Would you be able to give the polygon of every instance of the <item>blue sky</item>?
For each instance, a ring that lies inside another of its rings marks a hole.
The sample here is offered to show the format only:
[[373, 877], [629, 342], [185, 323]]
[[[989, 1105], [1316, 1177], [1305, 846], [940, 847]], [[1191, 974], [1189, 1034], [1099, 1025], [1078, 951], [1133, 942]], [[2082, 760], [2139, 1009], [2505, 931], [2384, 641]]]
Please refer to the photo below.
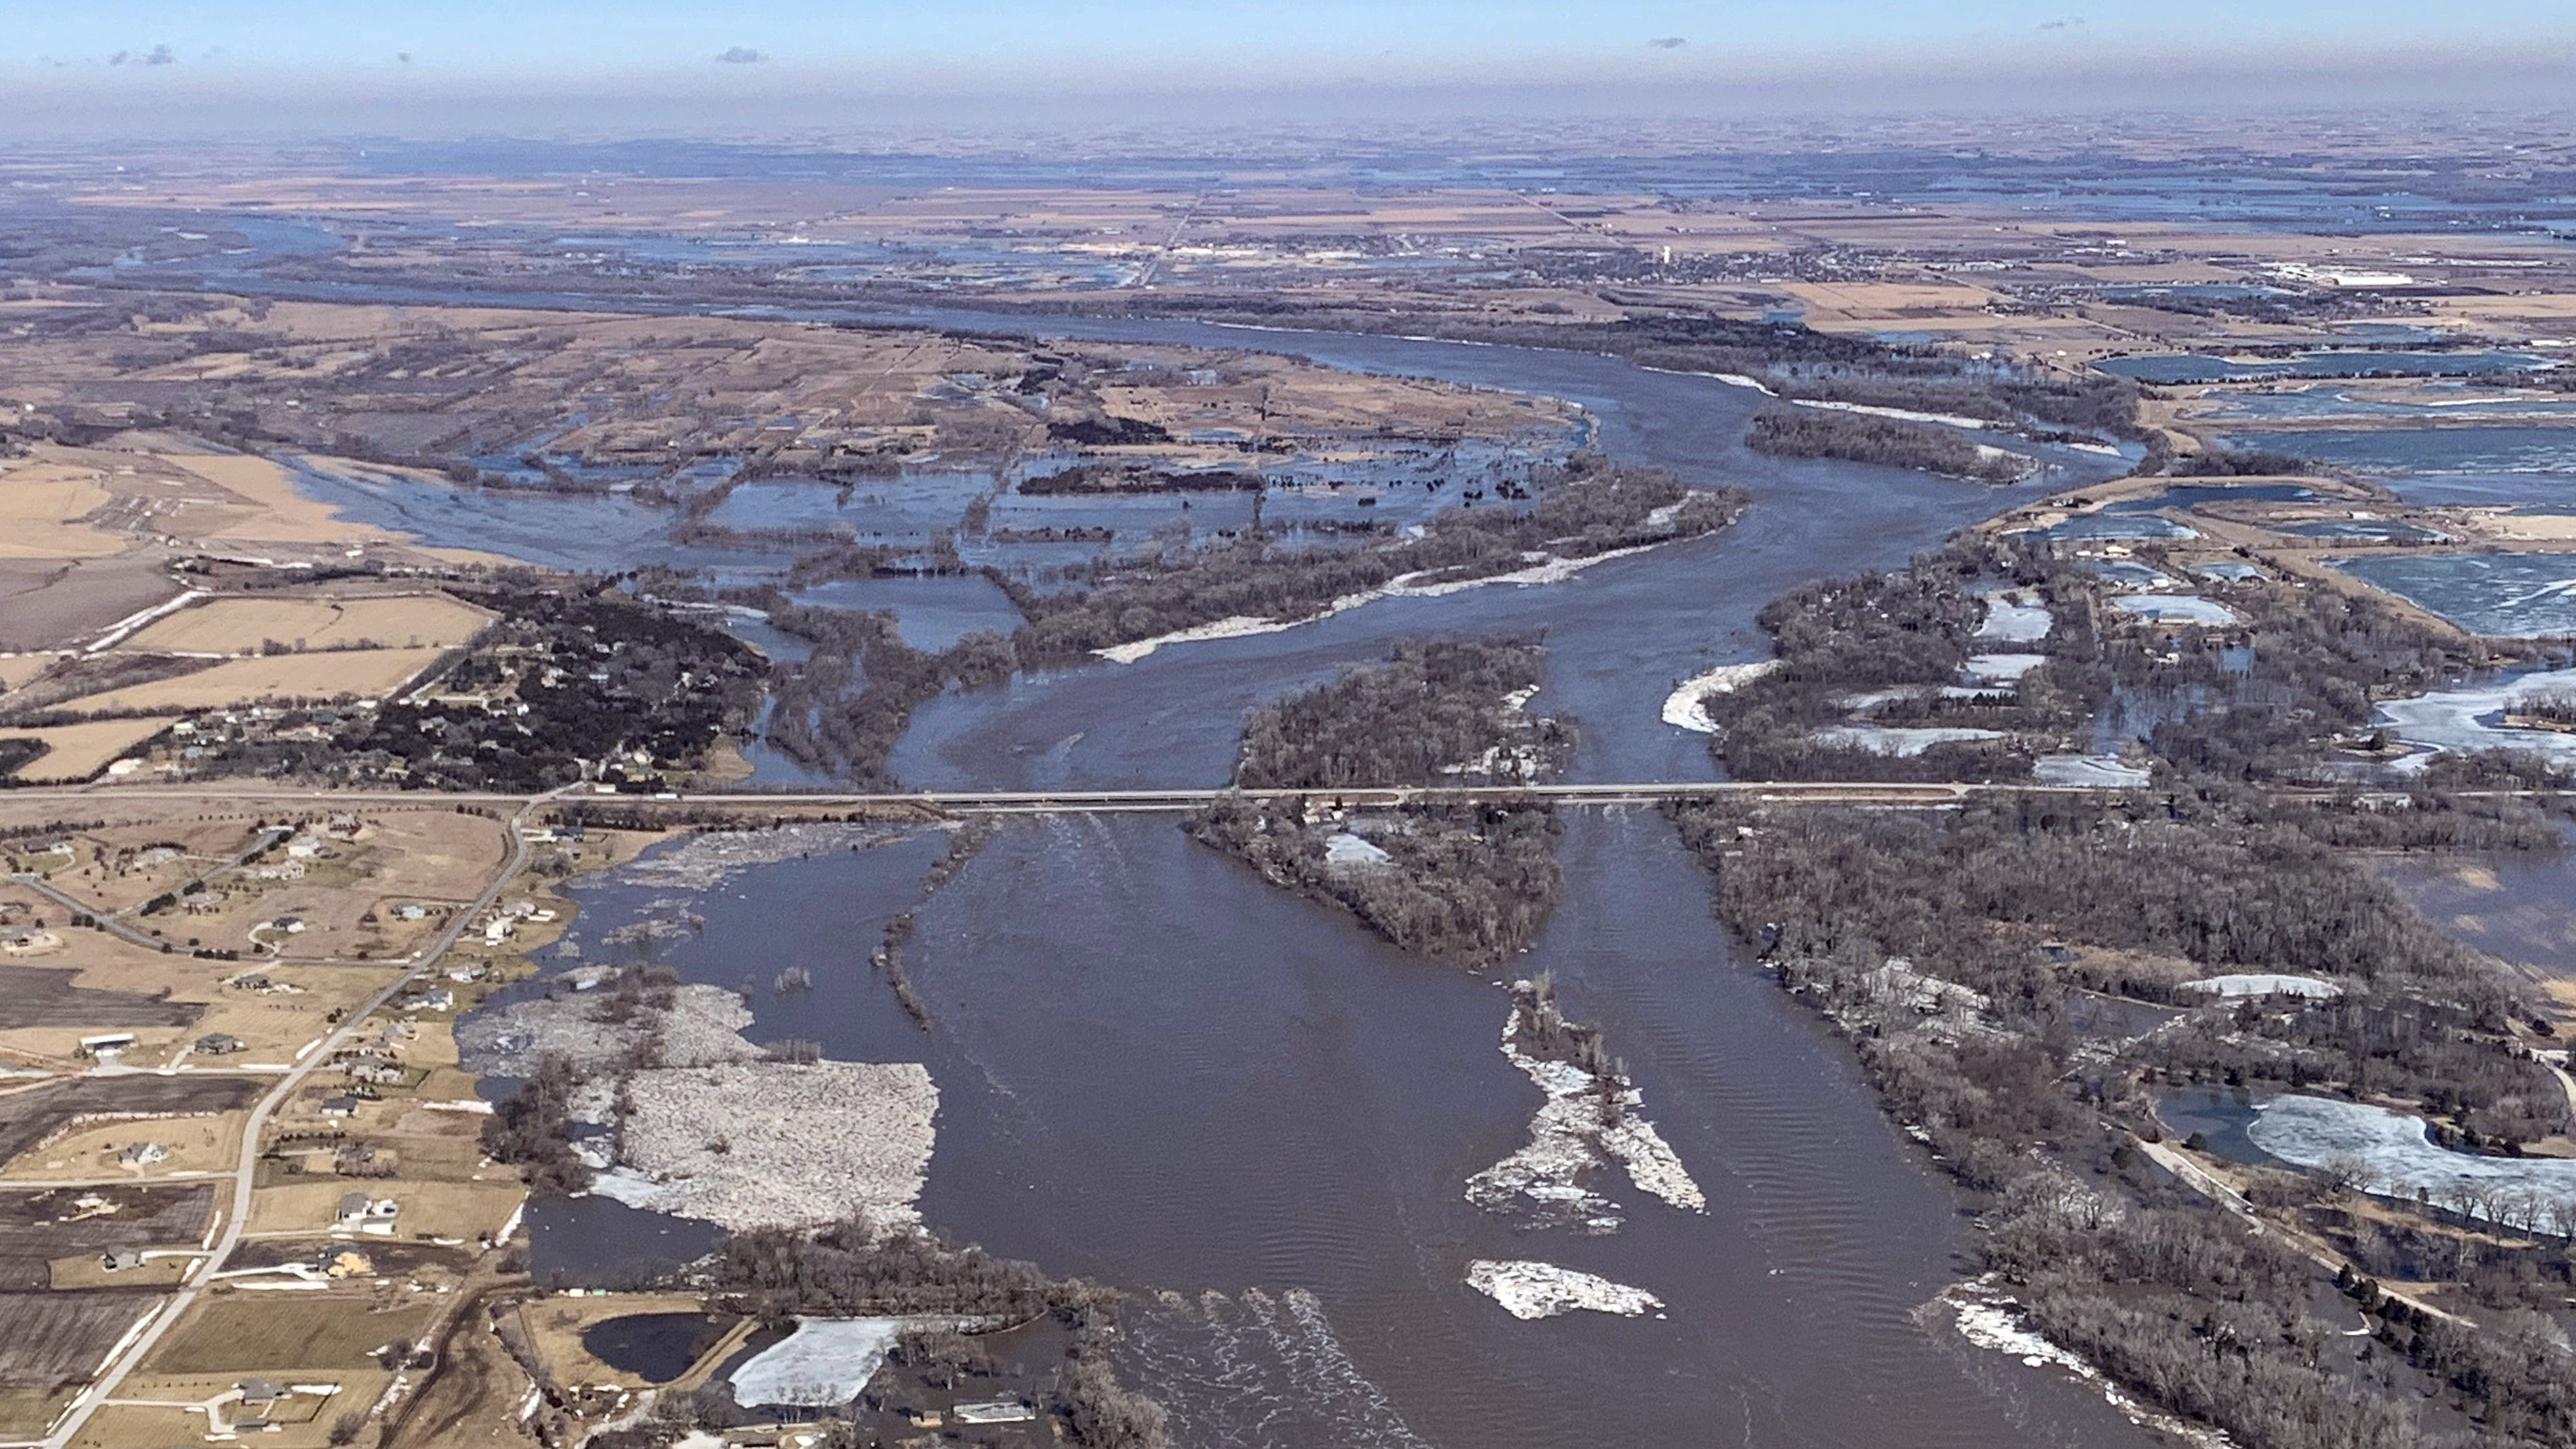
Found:
[[1519, 0], [1123, 0], [739, 0], [735, 3], [590, 4], [569, 0], [336, 0], [0, 0], [0, 111], [224, 104], [437, 106], [483, 98], [659, 97], [676, 107], [768, 106], [791, 94], [883, 103], [908, 97], [982, 95], [1024, 101], [1051, 96], [1385, 88], [1592, 88], [1605, 94], [1809, 86], [1859, 94], [1874, 86], [2026, 87], [2052, 77], [2097, 75], [2144, 100], [2241, 75], [2322, 75], [2367, 95], [2373, 76], [2434, 76], [2474, 100], [2486, 66], [2564, 68], [2576, 51], [2576, 0], [2485, 0], [2475, 8], [2369, 0], [2215, 3], [2211, 0], [1739, 0], [1735, 3], [1630, 0], [1548, 5]]

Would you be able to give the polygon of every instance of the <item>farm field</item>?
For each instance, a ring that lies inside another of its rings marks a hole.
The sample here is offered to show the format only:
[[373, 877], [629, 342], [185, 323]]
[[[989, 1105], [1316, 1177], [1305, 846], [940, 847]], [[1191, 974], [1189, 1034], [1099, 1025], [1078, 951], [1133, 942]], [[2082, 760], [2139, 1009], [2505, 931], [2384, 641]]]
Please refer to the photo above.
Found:
[[0, 1163], [10, 1162], [45, 1142], [66, 1125], [82, 1117], [112, 1114], [135, 1117], [244, 1110], [259, 1096], [265, 1083], [245, 1077], [131, 1075], [58, 1080], [0, 1096]]
[[123, 641], [119, 647], [140, 652], [254, 654], [273, 642], [295, 650], [333, 650], [370, 645], [390, 647], [447, 647], [464, 643], [489, 621], [490, 614], [442, 593], [366, 596], [234, 596], [211, 599], [163, 617]]
[[443, 652], [436, 648], [385, 648], [234, 658], [188, 674], [77, 697], [59, 707], [95, 713], [136, 711], [207, 710], [274, 700], [329, 700], [349, 695], [374, 699], [392, 692], [432, 664]]
[[154, 715], [145, 717], [88, 721], [62, 726], [0, 730], [0, 741], [26, 739], [45, 745], [45, 752], [13, 773], [9, 778], [32, 784], [80, 782], [92, 778], [117, 759], [167, 729], [177, 715]]
[[381, 1312], [365, 1293], [328, 1292], [299, 1294], [243, 1293], [206, 1298], [163, 1341], [145, 1367], [153, 1375], [172, 1375], [374, 1368], [373, 1354], [388, 1343], [415, 1340], [434, 1315], [432, 1304], [411, 1303]]
[[[214, 1209], [214, 1187], [208, 1183], [183, 1186], [42, 1189], [0, 1188], [0, 1293], [68, 1287], [54, 1269], [65, 1258], [95, 1266], [100, 1253], [110, 1248], [193, 1249], [200, 1245]], [[129, 1290], [154, 1276], [141, 1269], [127, 1269], [135, 1278], [95, 1273], [85, 1285]]]
[[159, 1300], [156, 1295], [119, 1291], [0, 1293], [0, 1390], [38, 1390], [49, 1394], [63, 1385], [85, 1382], [97, 1369], [112, 1345]]

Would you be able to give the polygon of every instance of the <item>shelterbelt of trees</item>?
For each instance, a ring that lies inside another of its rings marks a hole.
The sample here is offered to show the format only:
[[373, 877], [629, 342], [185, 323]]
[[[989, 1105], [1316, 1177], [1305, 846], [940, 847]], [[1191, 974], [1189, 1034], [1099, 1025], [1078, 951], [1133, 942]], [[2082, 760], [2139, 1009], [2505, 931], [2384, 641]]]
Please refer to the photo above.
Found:
[[[1429, 955], [1481, 964], [1523, 951], [1552, 910], [1560, 889], [1553, 813], [1538, 803], [1406, 807], [1354, 822], [1320, 817], [1301, 799], [1265, 803], [1225, 796], [1186, 822], [1197, 839], [1245, 859], [1282, 886], [1340, 902], [1397, 945]], [[1325, 792], [1355, 783], [1528, 782], [1559, 769], [1574, 747], [1573, 731], [1559, 720], [1529, 717], [1521, 707], [1540, 684], [1543, 651], [1529, 639], [1450, 639], [1402, 643], [1384, 664], [1354, 668], [1328, 684], [1284, 697], [1251, 713], [1235, 778], [1239, 786]], [[1332, 836], [1347, 831], [1368, 842], [1359, 859], [1333, 857]]]

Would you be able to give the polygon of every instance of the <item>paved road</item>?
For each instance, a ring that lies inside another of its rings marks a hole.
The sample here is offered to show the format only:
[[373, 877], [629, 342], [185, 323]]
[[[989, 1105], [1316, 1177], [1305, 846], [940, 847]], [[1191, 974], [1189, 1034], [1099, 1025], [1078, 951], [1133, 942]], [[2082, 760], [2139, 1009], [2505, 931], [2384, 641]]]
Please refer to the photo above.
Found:
[[1525, 786], [1356, 786], [1333, 789], [1234, 790], [1218, 788], [852, 793], [722, 792], [646, 795], [579, 795], [557, 790], [537, 796], [490, 793], [288, 790], [266, 791], [141, 786], [9, 791], [7, 799], [232, 801], [310, 800], [349, 804], [425, 804], [433, 801], [518, 806], [542, 800], [624, 807], [691, 805], [731, 808], [925, 808], [948, 812], [1048, 812], [1196, 809], [1227, 794], [1262, 800], [1298, 797], [1335, 800], [1362, 806], [1535, 800], [1571, 804], [1632, 804], [1708, 798], [1941, 805], [1983, 794], [2106, 795], [2133, 793], [2093, 786], [2056, 786], [2027, 783], [1862, 782], [1667, 782], [1552, 784]]
[[204, 1291], [218, 1269], [240, 1243], [251, 1208], [260, 1155], [257, 1148], [265, 1125], [317, 1067], [327, 1063], [373, 1014], [430, 969], [451, 948], [473, 918], [490, 907], [526, 863], [527, 843], [516, 828], [552, 795], [526, 797], [510, 821], [511, 849], [507, 860], [475, 900], [455, 914], [445, 929], [404, 973], [346, 1015], [339, 1026], [304, 1055], [254, 1107], [245, 1125], [231, 1202], [220, 1235], [174, 1295], [74, 1401], [42, 1443], [45, 1449], [66, 1447]]

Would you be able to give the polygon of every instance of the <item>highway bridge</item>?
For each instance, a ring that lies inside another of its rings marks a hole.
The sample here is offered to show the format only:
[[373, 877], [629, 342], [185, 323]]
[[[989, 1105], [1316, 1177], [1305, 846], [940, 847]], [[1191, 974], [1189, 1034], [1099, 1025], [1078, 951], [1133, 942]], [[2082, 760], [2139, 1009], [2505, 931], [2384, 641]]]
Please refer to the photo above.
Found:
[[53, 800], [101, 805], [122, 801], [190, 801], [210, 807], [307, 802], [318, 805], [457, 803], [517, 807], [536, 801], [673, 808], [900, 811], [910, 809], [949, 814], [1140, 813], [1194, 811], [1228, 795], [1261, 802], [1299, 797], [1357, 808], [1385, 808], [1410, 804], [1543, 803], [1577, 806], [1628, 806], [1703, 799], [1944, 807], [1980, 795], [2044, 795], [2102, 797], [2131, 792], [2094, 786], [1959, 782], [1697, 782], [1551, 783], [1522, 786], [1356, 786], [1316, 789], [1231, 789], [1227, 788], [999, 790], [852, 793], [727, 791], [655, 794], [595, 793], [578, 785], [533, 796], [501, 793], [292, 788], [245, 782], [236, 786], [110, 786], [0, 791], [0, 801]]

